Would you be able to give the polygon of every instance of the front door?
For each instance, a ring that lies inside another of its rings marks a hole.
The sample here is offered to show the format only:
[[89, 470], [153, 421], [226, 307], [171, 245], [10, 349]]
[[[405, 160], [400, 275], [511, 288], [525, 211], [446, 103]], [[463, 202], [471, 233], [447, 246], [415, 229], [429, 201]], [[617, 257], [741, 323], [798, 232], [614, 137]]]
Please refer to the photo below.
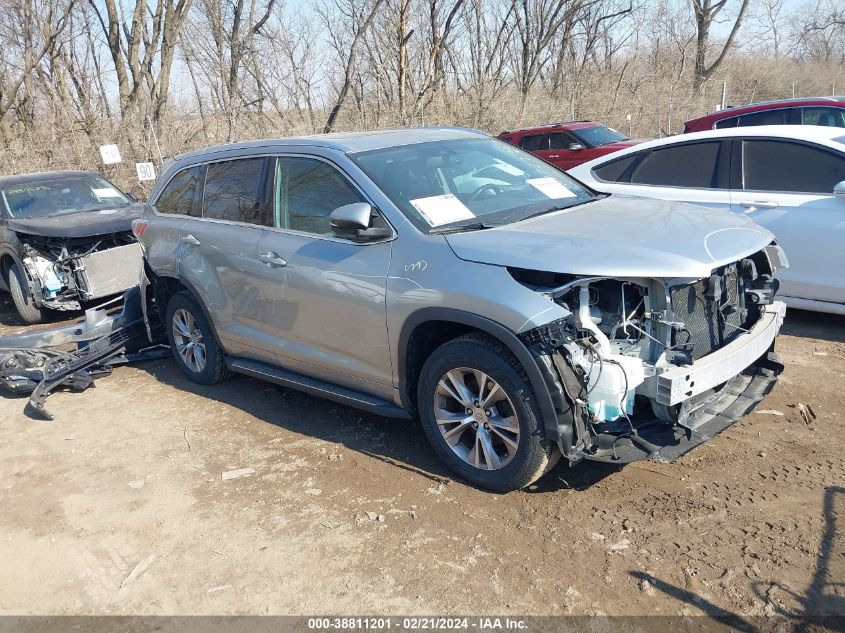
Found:
[[796, 142], [771, 139], [749, 139], [735, 142], [741, 145], [742, 169], [731, 193], [733, 212], [747, 214], [752, 220], [770, 230], [786, 252], [791, 267], [777, 273], [781, 283], [780, 293], [785, 296], [828, 302], [845, 303], [845, 201], [833, 195], [834, 186], [845, 179], [845, 156], [824, 148]]
[[327, 161], [308, 157], [282, 156], [277, 159], [274, 168], [274, 228], [263, 229], [256, 252], [263, 266], [261, 288], [262, 302], [260, 316], [267, 338], [273, 344], [278, 364], [295, 371], [382, 395], [391, 395], [392, 373], [387, 340], [385, 301], [386, 281], [392, 242], [359, 243], [333, 236], [328, 215], [337, 207], [356, 202], [366, 202], [365, 198], [343, 173]]

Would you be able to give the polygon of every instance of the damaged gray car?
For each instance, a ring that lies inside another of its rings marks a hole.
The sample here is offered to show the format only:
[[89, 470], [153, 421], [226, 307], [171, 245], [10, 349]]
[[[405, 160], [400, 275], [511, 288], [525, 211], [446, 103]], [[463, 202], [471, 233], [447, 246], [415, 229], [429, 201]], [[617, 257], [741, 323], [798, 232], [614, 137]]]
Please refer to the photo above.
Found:
[[782, 367], [773, 348], [785, 309], [775, 298], [777, 270], [787, 265], [785, 255], [767, 230], [730, 213], [652, 200], [598, 194], [528, 153], [481, 133], [461, 129], [429, 128], [261, 141], [218, 147], [179, 156], [164, 169], [142, 219], [132, 223], [146, 257], [143, 293], [149, 317], [163, 326], [179, 367], [193, 381], [211, 385], [235, 371], [391, 417], [418, 417], [436, 453], [455, 473], [478, 485], [502, 492], [525, 487], [546, 472], [563, 456], [571, 465], [585, 459], [621, 463], [642, 459], [672, 460], [739, 420], [771, 389]]
[[131, 230], [131, 221], [139, 216], [143, 207], [137, 201], [97, 174], [83, 171], [64, 171], [0, 177], [0, 289], [10, 292], [15, 306], [22, 320], [30, 324], [44, 322], [54, 312], [78, 311], [92, 302], [119, 294], [137, 285], [141, 266], [140, 251]]

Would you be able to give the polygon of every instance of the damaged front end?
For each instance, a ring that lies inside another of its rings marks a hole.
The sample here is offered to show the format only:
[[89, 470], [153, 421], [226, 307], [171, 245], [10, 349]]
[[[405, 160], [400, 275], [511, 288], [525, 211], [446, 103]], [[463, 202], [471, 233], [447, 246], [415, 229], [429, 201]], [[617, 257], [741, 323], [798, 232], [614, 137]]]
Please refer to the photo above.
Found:
[[25, 271], [35, 305], [57, 311], [78, 311], [88, 302], [119, 294], [136, 285], [142, 265], [141, 249], [129, 231], [84, 237], [59, 237], [24, 234], [18, 234], [20, 259]]
[[[14, 393], [31, 395], [25, 411], [31, 416], [53, 420], [53, 416], [45, 407], [46, 398], [58, 387], [81, 391], [93, 385], [96, 378], [109, 374], [114, 365], [169, 356], [171, 352], [158, 331], [149, 331], [144, 318], [144, 306], [141, 289], [136, 285], [119, 298], [86, 311], [84, 321], [56, 328], [0, 337], [0, 386]], [[122, 301], [122, 308], [116, 312], [116, 305]]]
[[773, 273], [787, 264], [781, 248], [773, 243], [751, 256], [713, 270], [710, 276], [702, 279], [669, 279], [584, 277], [511, 269], [512, 277], [564, 308], [568, 316], [522, 333], [521, 337], [536, 359], [557, 409], [557, 420], [547, 422], [546, 434], [557, 442], [570, 464], [584, 459], [624, 463], [645, 459], [672, 461], [742, 418], [772, 389], [783, 367], [774, 351], [774, 341], [785, 315], [785, 304], [774, 300], [778, 285]]

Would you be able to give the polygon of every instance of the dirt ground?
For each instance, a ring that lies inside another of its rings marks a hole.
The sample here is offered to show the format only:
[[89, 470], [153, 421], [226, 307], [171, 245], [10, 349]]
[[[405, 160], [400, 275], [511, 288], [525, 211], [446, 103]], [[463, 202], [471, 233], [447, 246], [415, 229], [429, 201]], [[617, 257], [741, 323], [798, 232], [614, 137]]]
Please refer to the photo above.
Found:
[[[209, 389], [187, 382], [169, 359], [119, 369], [85, 393], [57, 393], [48, 402], [56, 421], [31, 420], [23, 415], [25, 399], [0, 395], [0, 614], [692, 614], [727, 612], [741, 616], [845, 614], [845, 453], [845, 318], [792, 311], [778, 345], [787, 368], [774, 392], [750, 416], [674, 464], [638, 463], [621, 469], [588, 463], [570, 469], [562, 465], [529, 491], [496, 496], [453, 480], [436, 459], [417, 424], [380, 418], [241, 376]], [[0, 334], [21, 328], [6, 294], [0, 298]], [[224, 480], [222, 472], [253, 468], [253, 475]], [[817, 416], [808, 422], [800, 416], [798, 404], [809, 405]]]

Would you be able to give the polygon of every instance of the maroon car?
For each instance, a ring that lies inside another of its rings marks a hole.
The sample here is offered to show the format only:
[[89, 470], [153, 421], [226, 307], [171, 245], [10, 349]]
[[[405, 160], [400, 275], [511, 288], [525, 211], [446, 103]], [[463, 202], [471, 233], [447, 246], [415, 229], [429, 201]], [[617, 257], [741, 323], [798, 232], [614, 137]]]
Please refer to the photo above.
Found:
[[814, 125], [845, 128], [845, 97], [841, 96], [833, 97], [813, 97], [761, 102], [727, 108], [696, 119], [685, 122], [685, 133], [727, 128], [764, 125]]
[[633, 140], [613, 129], [591, 121], [577, 121], [551, 124], [501, 133], [498, 138], [508, 142], [534, 154], [561, 169], [566, 170], [599, 157], [631, 146], [643, 141], [644, 139]]

